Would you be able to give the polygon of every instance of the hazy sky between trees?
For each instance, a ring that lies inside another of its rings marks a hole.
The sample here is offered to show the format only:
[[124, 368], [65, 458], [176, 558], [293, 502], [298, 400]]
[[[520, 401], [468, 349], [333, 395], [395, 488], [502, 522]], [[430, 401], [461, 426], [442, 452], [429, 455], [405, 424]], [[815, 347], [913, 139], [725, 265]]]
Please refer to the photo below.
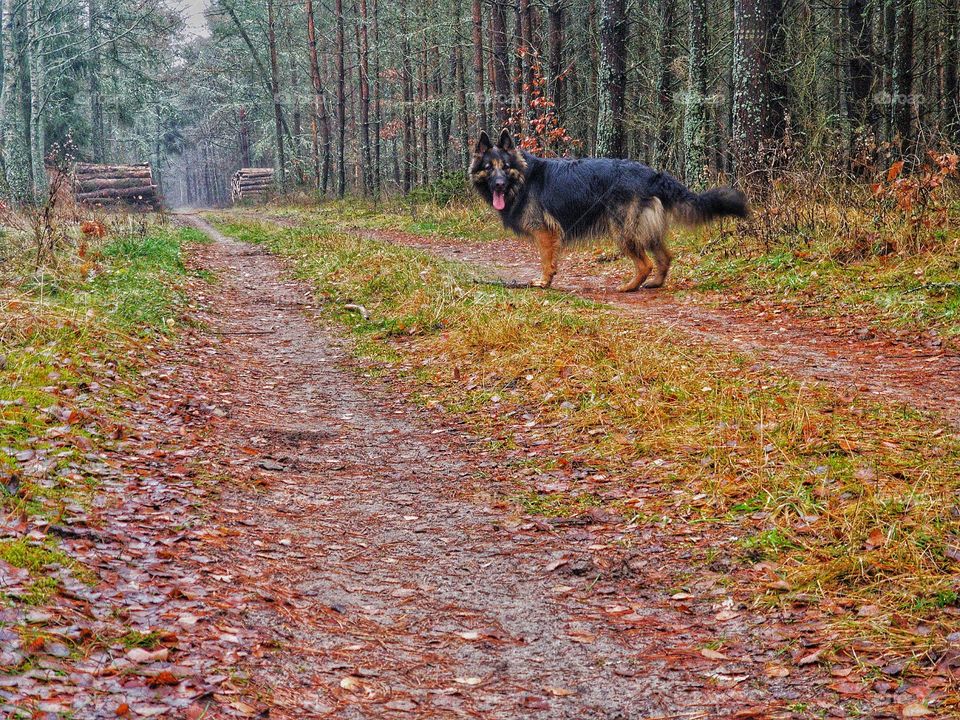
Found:
[[183, 0], [180, 5], [184, 17], [186, 21], [186, 29], [189, 35], [201, 35], [205, 36], [209, 34], [204, 13], [210, 4], [208, 0]]

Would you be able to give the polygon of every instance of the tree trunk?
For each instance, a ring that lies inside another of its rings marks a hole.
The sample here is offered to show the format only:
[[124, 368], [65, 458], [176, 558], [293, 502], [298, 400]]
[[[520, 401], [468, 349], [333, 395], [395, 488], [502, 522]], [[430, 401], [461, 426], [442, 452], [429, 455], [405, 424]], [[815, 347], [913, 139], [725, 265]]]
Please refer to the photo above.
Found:
[[494, 79], [494, 84], [496, 96], [494, 104], [495, 110], [495, 117], [498, 128], [506, 125], [509, 118], [512, 103], [510, 79], [510, 67], [506, 26], [506, 0], [492, 0], [491, 16], [492, 32]]
[[286, 167], [283, 126], [283, 111], [280, 99], [279, 74], [276, 41], [274, 0], [267, 0], [268, 18], [268, 45], [270, 60], [270, 83], [274, 113], [279, 181], [281, 189], [286, 187]]
[[476, 114], [476, 126], [474, 130], [477, 136], [481, 130], [488, 129], [487, 102], [484, 90], [484, 58], [483, 35], [483, 24], [481, 0], [472, 0], [471, 6], [472, 14], [473, 62], [474, 84], [474, 99]]
[[869, 0], [847, 0], [847, 19], [849, 40], [848, 47], [847, 78], [847, 115], [853, 135], [862, 128], [871, 124], [872, 116], [871, 94], [873, 82], [872, 47], [871, 24], [869, 20]]
[[736, 171], [743, 176], [762, 168], [764, 152], [769, 151], [768, 143], [774, 136], [773, 87], [769, 49], [774, 35], [777, 31], [774, 3], [769, 0], [736, 0], [734, 5], [733, 90], [734, 115], [733, 144]]
[[947, 13], [947, 30], [944, 51], [944, 83], [943, 122], [948, 138], [952, 139], [954, 143], [960, 144], [960, 77], [958, 79], [960, 59], [960, 0], [951, 0]]
[[666, 168], [669, 164], [672, 135], [670, 129], [673, 112], [673, 87], [671, 75], [671, 68], [674, 40], [675, 0], [661, 0], [661, 13], [659, 46], [657, 54], [659, 61], [657, 77], [657, 122], [658, 130], [655, 136], [654, 161], [658, 168]]
[[914, 138], [912, 118], [913, 112], [913, 46], [914, 14], [913, 0], [896, 0], [896, 30], [893, 60], [893, 95], [891, 99], [893, 112], [893, 128], [899, 139], [900, 153], [907, 154], [912, 147]]
[[338, 125], [337, 148], [338, 181], [337, 186], [337, 194], [340, 199], [344, 197], [346, 188], [345, 145], [346, 107], [345, 82], [345, 30], [342, 0], [335, 0], [336, 32], [336, 47], [335, 56], [337, 80], [337, 121]]
[[626, 47], [627, 25], [625, 13], [625, 0], [604, 0], [600, 24], [600, 41], [601, 49], [598, 73], [598, 85], [599, 107], [598, 105], [596, 152], [597, 156], [622, 157], [624, 153], [625, 132], [624, 127], [624, 107], [626, 72]]
[[375, 197], [379, 197], [381, 184], [381, 103], [380, 66], [381, 47], [380, 43], [379, 20], [379, 11], [378, 0], [372, 0], [372, 25], [375, 51], [374, 55], [373, 88], [374, 117], [373, 124], [374, 159], [373, 180], [373, 189]]
[[552, 93], [552, 97], [560, 126], [564, 124], [565, 97], [566, 83], [563, 62], [564, 28], [564, 7], [563, 0], [551, 0], [548, 10], [549, 60], [549, 71]]
[[411, 58], [411, 48], [405, 33], [401, 47], [403, 74], [403, 115], [402, 152], [403, 158], [402, 189], [404, 194], [409, 193], [412, 188], [414, 167], [416, 162], [413, 132], [413, 76]]
[[44, 202], [48, 187], [48, 182], [45, 170], [46, 121], [45, 112], [46, 95], [45, 44], [44, 34], [46, 30], [42, 24], [43, 12], [39, 0], [27, 0], [26, 5], [29, 22], [28, 28], [29, 86], [29, 118], [31, 174], [33, 197], [35, 202]]
[[101, 62], [99, 49], [100, 39], [98, 29], [99, 4], [97, 0], [88, 0], [88, 40], [89, 46], [88, 57], [91, 128], [91, 135], [90, 142], [92, 159], [96, 162], [104, 162], [105, 143], [103, 101], [100, 82]]
[[684, 130], [685, 142], [685, 171], [684, 180], [690, 188], [701, 189], [706, 185], [706, 172], [707, 158], [706, 137], [707, 110], [706, 106], [707, 82], [706, 52], [707, 48], [707, 15], [706, 0], [689, 0], [688, 35], [688, 87], [685, 102]]
[[373, 167], [370, 131], [370, 99], [368, 13], [367, 0], [359, 0], [360, 18], [360, 45], [359, 49], [360, 59], [359, 75], [360, 95], [361, 145], [363, 167], [362, 171], [364, 194], [373, 193], [372, 171]]

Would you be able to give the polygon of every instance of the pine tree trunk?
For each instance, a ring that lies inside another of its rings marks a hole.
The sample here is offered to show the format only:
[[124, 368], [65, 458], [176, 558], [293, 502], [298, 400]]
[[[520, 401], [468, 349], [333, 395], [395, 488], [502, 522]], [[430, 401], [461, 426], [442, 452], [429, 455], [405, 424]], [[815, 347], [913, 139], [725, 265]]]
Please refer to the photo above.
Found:
[[869, 17], [869, 0], [847, 0], [847, 17], [849, 40], [848, 47], [847, 78], [847, 115], [853, 134], [872, 123], [873, 117], [871, 98], [873, 79], [871, 23]]
[[337, 160], [338, 172], [337, 193], [338, 197], [343, 198], [346, 190], [346, 171], [345, 148], [346, 116], [345, 71], [345, 31], [342, 0], [335, 0], [336, 32], [336, 48], [335, 55], [337, 82], [337, 121], [338, 125], [337, 146]]
[[891, 100], [893, 111], [893, 128], [899, 140], [899, 146], [902, 153], [907, 154], [912, 147], [914, 139], [912, 118], [913, 112], [912, 104], [913, 98], [913, 49], [914, 13], [913, 0], [896, 0], [896, 31], [893, 58], [893, 91]]
[[670, 165], [671, 137], [670, 127], [673, 114], [673, 85], [671, 75], [671, 66], [673, 57], [674, 37], [675, 0], [661, 0], [660, 40], [657, 54], [659, 61], [657, 80], [657, 129], [655, 137], [654, 162], [658, 168], [664, 168]]
[[600, 24], [600, 61], [598, 71], [598, 80], [599, 100], [596, 135], [596, 152], [597, 156], [622, 157], [625, 149], [624, 108], [626, 73], [626, 33], [625, 0], [604, 0]]
[[563, 55], [564, 35], [564, 7], [563, 0], [552, 0], [548, 9], [549, 61], [549, 70], [553, 101], [560, 126], [564, 124], [565, 101], [566, 81], [564, 77]]
[[510, 67], [506, 26], [506, 0], [492, 0], [491, 17], [493, 53], [494, 83], [496, 96], [494, 104], [495, 110], [495, 118], [498, 128], [505, 126], [509, 118], [512, 103], [510, 77]]
[[44, 28], [42, 21], [43, 13], [39, 0], [26, 0], [27, 17], [30, 21], [28, 26], [29, 56], [29, 119], [32, 195], [35, 202], [43, 202], [47, 192], [48, 182], [45, 170], [45, 146], [46, 142], [45, 123], [46, 82]]
[[380, 57], [381, 53], [379, 25], [379, 11], [378, 0], [372, 0], [372, 24], [374, 48], [373, 95], [374, 114], [373, 127], [374, 156], [373, 187], [375, 197], [379, 197], [381, 186], [381, 140], [380, 135], [382, 122], [381, 115]]
[[688, 87], [685, 102], [684, 130], [685, 148], [685, 182], [689, 186], [698, 190], [705, 186], [707, 158], [706, 152], [707, 112], [706, 104], [707, 84], [706, 52], [707, 46], [707, 15], [706, 0], [689, 0], [688, 35]]
[[283, 125], [283, 112], [280, 98], [278, 62], [276, 40], [274, 0], [267, 0], [268, 16], [268, 41], [270, 61], [270, 83], [274, 112], [279, 182], [281, 188], [286, 188], [286, 166]]
[[413, 132], [413, 76], [411, 58], [411, 48], [405, 33], [401, 46], [403, 75], [403, 120], [402, 149], [403, 162], [402, 183], [403, 194], [409, 193], [412, 188], [416, 158]]
[[946, 15], [947, 19], [945, 43], [943, 50], [944, 62], [943, 124], [947, 137], [955, 143], [960, 144], [960, 81], [958, 64], [960, 64], [960, 0], [950, 0]]
[[97, 0], [88, 0], [88, 38], [89, 48], [88, 53], [91, 136], [90, 140], [92, 155], [92, 159], [96, 162], [103, 162], [105, 153], [105, 143], [103, 101], [100, 82], [101, 60], [99, 48], [100, 40], [98, 29], [99, 5]]
[[763, 166], [763, 153], [769, 150], [768, 141], [774, 137], [774, 128], [770, 56], [773, 34], [777, 32], [774, 3], [769, 0], [736, 0], [734, 7], [734, 36], [733, 59], [734, 90], [733, 97], [734, 109], [733, 148], [736, 172], [744, 177]]
[[370, 133], [370, 99], [368, 13], [367, 0], [359, 0], [360, 14], [360, 66], [359, 70], [360, 90], [361, 145], [363, 161], [363, 185], [365, 194], [373, 192], [372, 164], [372, 153]]
[[471, 0], [472, 18], [473, 60], [474, 88], [474, 99], [476, 118], [475, 134], [479, 134], [480, 131], [488, 128], [487, 102], [484, 89], [484, 59], [482, 7], [481, 0]]

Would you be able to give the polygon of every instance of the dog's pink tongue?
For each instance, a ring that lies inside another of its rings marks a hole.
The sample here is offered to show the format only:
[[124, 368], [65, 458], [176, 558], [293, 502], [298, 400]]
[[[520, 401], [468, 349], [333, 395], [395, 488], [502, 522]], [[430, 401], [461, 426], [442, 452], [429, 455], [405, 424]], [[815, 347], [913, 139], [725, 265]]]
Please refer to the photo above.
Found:
[[505, 194], [501, 191], [493, 191], [492, 203], [494, 208], [499, 211], [505, 209]]

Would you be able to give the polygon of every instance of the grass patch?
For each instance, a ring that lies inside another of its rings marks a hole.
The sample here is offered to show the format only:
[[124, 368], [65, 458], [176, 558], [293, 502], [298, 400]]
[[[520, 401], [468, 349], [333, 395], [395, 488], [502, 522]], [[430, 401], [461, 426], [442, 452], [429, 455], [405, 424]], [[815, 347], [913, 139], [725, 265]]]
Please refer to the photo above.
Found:
[[[146, 358], [141, 338], [168, 334], [182, 302], [181, 287], [186, 278], [181, 248], [196, 238], [195, 231], [145, 223], [138, 229], [132, 225], [93, 246], [84, 245], [82, 257], [59, 257], [56, 269], [24, 274], [24, 282], [0, 290], [0, 482], [0, 510], [60, 522], [78, 507], [86, 507], [97, 488], [96, 475], [88, 469], [122, 420], [114, 401], [129, 392], [127, 385]], [[34, 578], [23, 600], [30, 604], [45, 604], [56, 591], [58, 583], [47, 574], [51, 566], [67, 567], [84, 581], [90, 574], [51, 543], [34, 543], [22, 538], [0, 541], [0, 559], [29, 570]]]
[[[863, 327], [903, 333], [934, 332], [953, 344], [960, 335], [960, 243], [955, 232], [944, 231], [940, 242], [923, 250], [887, 252], [903, 228], [897, 218], [891, 217], [878, 229], [875, 219], [853, 208], [842, 221], [837, 208], [821, 198], [814, 221], [793, 222], [777, 217], [782, 226], [774, 242], [751, 235], [749, 230], [727, 221], [695, 230], [676, 227], [671, 233], [671, 245], [678, 251], [671, 275], [673, 288], [696, 295], [700, 301], [721, 304], [735, 298], [738, 308], [779, 305], [802, 315], [820, 317], [846, 315], [857, 318]], [[467, 242], [486, 242], [508, 235], [492, 211], [476, 199], [443, 204], [396, 199], [377, 205], [350, 198], [314, 206], [269, 208], [270, 214], [289, 224], [312, 224], [327, 230], [397, 230], [420, 235], [453, 238]], [[960, 204], [953, 209], [951, 223], [960, 225]], [[593, 255], [593, 249], [573, 249], [571, 253]], [[858, 196], [856, 202], [865, 207], [872, 201]]]
[[[594, 495], [611, 505], [632, 507], [638, 515], [706, 523], [739, 523], [750, 537], [744, 548], [776, 558], [781, 573], [794, 588], [837, 598], [849, 606], [868, 602], [898, 613], [958, 589], [954, 545], [960, 534], [960, 440], [951, 429], [903, 407], [859, 401], [758, 368], [748, 359], [661, 328], [643, 328], [605, 306], [557, 294], [475, 285], [473, 269], [400, 247], [342, 234], [337, 226], [285, 229], [228, 216], [218, 223], [223, 231], [239, 239], [262, 243], [293, 261], [298, 275], [311, 281], [330, 312], [354, 332], [361, 351], [406, 377], [426, 403], [439, 403], [500, 445], [551, 460], [574, 476], [604, 477]], [[521, 488], [518, 498], [531, 512], [563, 514], [575, 510], [579, 491], [560, 499]], [[908, 641], [929, 645], [958, 628], [957, 619], [931, 609], [923, 617], [937, 629], [925, 638], [913, 637]], [[365, 306], [369, 319], [343, 309], [348, 302]], [[644, 488], [644, 504], [621, 501]]]
[[131, 649], [137, 647], [147, 649], [155, 649], [160, 643], [163, 635], [158, 631], [151, 631], [146, 633], [135, 630], [131, 630], [117, 640], [126, 648]]

